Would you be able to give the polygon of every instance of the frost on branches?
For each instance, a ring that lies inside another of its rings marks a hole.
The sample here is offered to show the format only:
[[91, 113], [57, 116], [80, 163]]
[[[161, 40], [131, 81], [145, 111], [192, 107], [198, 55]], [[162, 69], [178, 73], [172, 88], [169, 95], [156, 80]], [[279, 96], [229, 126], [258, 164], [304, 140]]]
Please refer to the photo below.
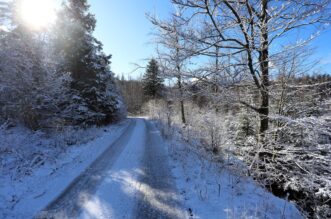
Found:
[[[150, 19], [157, 29], [158, 43], [157, 47], [160, 55], [161, 63], [169, 64], [168, 69], [176, 69], [176, 63], [170, 63], [169, 58], [173, 51], [183, 55], [190, 63], [180, 62], [185, 72], [180, 75], [186, 79], [181, 90], [186, 93], [173, 98], [174, 86], [169, 88], [169, 94], [164, 105], [173, 109], [173, 115], [164, 113], [169, 125], [181, 114], [177, 104], [172, 104], [172, 99], [181, 99], [184, 95], [188, 111], [184, 113], [187, 126], [182, 126], [187, 133], [193, 128], [197, 138], [201, 138], [201, 144], [214, 153], [224, 153], [234, 155], [242, 159], [247, 165], [247, 172], [276, 194], [295, 201], [309, 217], [331, 218], [330, 207], [330, 179], [328, 175], [330, 167], [330, 88], [330, 77], [316, 70], [317, 63], [311, 63], [309, 43], [328, 27], [330, 20], [330, 0], [315, 1], [311, 0], [297, 1], [263, 1], [214, 1], [192, 0], [172, 0], [176, 10], [169, 19], [161, 20], [154, 15]], [[175, 36], [174, 40], [168, 41], [171, 35]], [[298, 37], [298, 32], [306, 32]], [[174, 20], [179, 24], [174, 27]], [[157, 117], [163, 113], [156, 113]]]
[[68, 1], [58, 12], [61, 18], [52, 26], [42, 32], [33, 32], [18, 18], [16, 1], [12, 4], [1, 4], [1, 10], [7, 12], [0, 19], [0, 26], [7, 25], [7, 30], [0, 29], [0, 71], [1, 75], [0, 84], [1, 93], [0, 98], [1, 114], [0, 118], [2, 122], [7, 121], [22, 123], [33, 130], [44, 128], [56, 128], [69, 125], [89, 126], [106, 124], [120, 120], [126, 115], [126, 109], [122, 98], [116, 86], [114, 74], [110, 70], [110, 56], [104, 54], [102, 44], [92, 36], [96, 21], [93, 15], [88, 12], [89, 6], [86, 1]]

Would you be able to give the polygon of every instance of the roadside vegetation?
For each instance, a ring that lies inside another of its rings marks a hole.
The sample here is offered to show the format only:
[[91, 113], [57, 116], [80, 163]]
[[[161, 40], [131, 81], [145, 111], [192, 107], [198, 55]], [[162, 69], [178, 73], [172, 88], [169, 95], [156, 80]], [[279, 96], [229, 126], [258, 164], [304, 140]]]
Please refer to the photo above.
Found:
[[[307, 218], [331, 218], [331, 188], [330, 167], [331, 121], [330, 117], [331, 99], [331, 76], [318, 69], [319, 62], [313, 59], [314, 50], [309, 45], [326, 28], [330, 19], [329, 1], [312, 2], [308, 1], [283, 1], [279, 2], [259, 1], [202, 1], [172, 0], [177, 11], [162, 21], [152, 14], [147, 17], [155, 26], [156, 53], [154, 58], [159, 66], [157, 73], [166, 82], [164, 87], [157, 92], [163, 95], [157, 98], [152, 95], [131, 93], [127, 86], [133, 81], [121, 79], [123, 92], [135, 97], [135, 109], [131, 113], [146, 115], [161, 121], [166, 135], [177, 135], [179, 131], [183, 139], [189, 143], [198, 141], [200, 146], [219, 162], [224, 162], [228, 157], [233, 157], [244, 162], [247, 167], [243, 169], [243, 174], [250, 176], [277, 196], [294, 201]], [[141, 82], [134, 80], [135, 86], [144, 92], [146, 89], [146, 79], [149, 75], [148, 70]], [[305, 31], [305, 35], [297, 36], [298, 31]], [[126, 101], [130, 110], [131, 100]]]

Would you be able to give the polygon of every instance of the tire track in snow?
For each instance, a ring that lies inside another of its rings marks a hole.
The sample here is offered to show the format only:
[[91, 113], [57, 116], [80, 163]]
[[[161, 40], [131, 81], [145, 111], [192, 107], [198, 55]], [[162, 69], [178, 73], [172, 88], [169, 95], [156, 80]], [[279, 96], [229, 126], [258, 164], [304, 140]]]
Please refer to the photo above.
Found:
[[[103, 180], [106, 176], [106, 173], [116, 161], [120, 156], [119, 156], [129, 141], [136, 124], [136, 120], [132, 120], [130, 125], [128, 127], [118, 139], [106, 149], [104, 153], [99, 156], [94, 162], [67, 187], [61, 194], [42, 211], [38, 215], [33, 218], [38, 219], [59, 218], [63, 219], [68, 218], [75, 218], [79, 216], [81, 209], [81, 203], [86, 197], [86, 195], [93, 195], [96, 190], [98, 186]], [[81, 194], [84, 194], [83, 198]]]
[[169, 157], [166, 146], [159, 132], [151, 122], [145, 120], [147, 134], [146, 134], [147, 138], [143, 162], [143, 168], [144, 174], [140, 180], [140, 186], [136, 214], [136, 218], [143, 219], [178, 219], [187, 218], [186, 214], [181, 205], [181, 199], [176, 187], [175, 181], [171, 173], [171, 169], [169, 163]]

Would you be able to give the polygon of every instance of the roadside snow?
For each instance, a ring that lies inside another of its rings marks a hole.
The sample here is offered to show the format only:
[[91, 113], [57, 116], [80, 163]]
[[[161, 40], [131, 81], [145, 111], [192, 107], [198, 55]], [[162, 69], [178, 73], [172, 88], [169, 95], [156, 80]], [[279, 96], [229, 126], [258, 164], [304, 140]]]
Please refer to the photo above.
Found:
[[177, 187], [184, 201], [184, 204], [191, 218], [216, 219], [254, 218], [277, 219], [281, 218], [286, 219], [296, 219], [303, 218], [293, 203], [280, 199], [259, 186], [251, 179], [233, 171], [234, 168], [229, 169], [225, 163], [215, 162], [210, 159], [204, 150], [199, 150], [196, 145], [194, 146], [180, 140], [180, 136], [173, 136], [173, 139], [168, 140], [168, 148], [171, 159], [172, 168], [172, 172], [176, 180]]
[[0, 218], [31, 218], [39, 211], [43, 209], [46, 205], [54, 199], [83, 171], [110, 145], [119, 137], [128, 126], [129, 122], [125, 120], [123, 123], [102, 128], [95, 128], [84, 130], [68, 130], [58, 135], [49, 135], [40, 132], [34, 133], [27, 130], [21, 127], [17, 127], [8, 129], [0, 128], [0, 156], [1, 154], [0, 167], [1, 171], [0, 178]]

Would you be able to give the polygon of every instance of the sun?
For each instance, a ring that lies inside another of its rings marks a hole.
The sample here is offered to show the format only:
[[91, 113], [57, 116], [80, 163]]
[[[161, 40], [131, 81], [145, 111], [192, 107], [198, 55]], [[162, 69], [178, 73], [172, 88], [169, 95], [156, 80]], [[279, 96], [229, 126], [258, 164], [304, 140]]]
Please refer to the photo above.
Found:
[[55, 6], [54, 0], [21, 0], [20, 5], [20, 15], [24, 23], [30, 28], [35, 30], [39, 30], [46, 27], [55, 21], [56, 17]]

